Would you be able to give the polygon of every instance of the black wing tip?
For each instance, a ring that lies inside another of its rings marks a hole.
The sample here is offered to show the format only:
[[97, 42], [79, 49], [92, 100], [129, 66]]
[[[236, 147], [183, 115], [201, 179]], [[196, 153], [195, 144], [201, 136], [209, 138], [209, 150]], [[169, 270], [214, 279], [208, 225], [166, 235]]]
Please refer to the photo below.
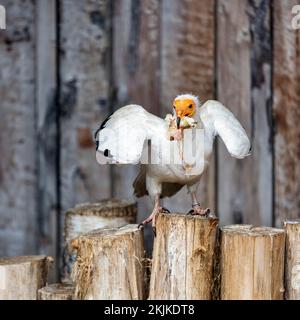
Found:
[[108, 116], [107, 116], [100, 126], [96, 131], [94, 135], [94, 139], [97, 140], [97, 136], [100, 131], [105, 128], [105, 126], [108, 121], [112, 115], [114, 113], [112, 113]]

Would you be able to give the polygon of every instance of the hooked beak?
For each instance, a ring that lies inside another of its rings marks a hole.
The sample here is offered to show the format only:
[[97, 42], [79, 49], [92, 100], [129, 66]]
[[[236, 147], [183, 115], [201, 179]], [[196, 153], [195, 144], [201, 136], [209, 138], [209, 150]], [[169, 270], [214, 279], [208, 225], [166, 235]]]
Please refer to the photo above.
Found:
[[177, 117], [176, 121], [177, 127], [177, 129], [180, 129], [180, 125], [181, 119], [180, 117]]

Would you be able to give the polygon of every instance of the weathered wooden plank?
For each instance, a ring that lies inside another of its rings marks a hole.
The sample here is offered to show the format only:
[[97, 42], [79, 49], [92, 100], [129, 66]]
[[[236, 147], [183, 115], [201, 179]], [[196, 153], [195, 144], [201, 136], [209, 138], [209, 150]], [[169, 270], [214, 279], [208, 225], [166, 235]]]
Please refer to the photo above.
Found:
[[35, 5], [31, 0], [15, 1], [4, 0], [0, 3], [5, 6], [7, 13], [7, 30], [0, 30], [0, 85], [1, 109], [0, 126], [1, 130], [0, 141], [0, 151], [1, 155], [0, 168], [0, 256], [7, 256], [35, 253], [37, 244], [36, 239], [37, 224], [36, 211], [36, 169], [35, 152], [36, 148], [35, 115], [35, 84], [34, 80], [35, 32]]
[[160, 114], [159, 101], [159, 78], [160, 46], [160, 0], [114, 0], [113, 25], [113, 58], [114, 85], [116, 90], [116, 104], [115, 108], [122, 106], [128, 103], [135, 103], [143, 105], [149, 111], [158, 115]]
[[57, 107], [56, 103], [57, 69], [56, 30], [57, 26], [56, 7], [56, 0], [50, 0], [48, 1], [37, 1], [36, 14], [36, 76], [37, 132], [38, 146], [37, 155], [38, 161], [37, 165], [38, 181], [37, 200], [38, 230], [39, 252], [51, 256], [56, 257], [56, 222], [58, 205], [57, 192], [57, 178], [58, 172], [57, 164], [58, 150], [59, 146], [57, 143]]
[[274, 136], [275, 153], [274, 157], [275, 167], [275, 224], [279, 226], [284, 218], [292, 219], [300, 216], [300, 168], [299, 164], [300, 154], [300, 133], [299, 129], [300, 117], [300, 54], [300, 30], [293, 30], [291, 25], [292, 17], [292, 7], [300, 2], [293, 0], [286, 1], [274, 1], [274, 74], [273, 78], [274, 94], [274, 106], [275, 138]]
[[240, 223], [250, 223], [267, 226], [272, 224], [272, 120], [270, 100], [271, 96], [271, 57], [270, 18], [270, 4], [269, 0], [245, 1], [235, 0], [231, 1], [219, 0], [217, 11], [218, 24], [217, 55], [217, 85], [218, 99], [223, 103], [234, 113], [244, 126], [252, 141], [252, 155], [246, 159], [240, 160], [231, 158], [222, 142], [219, 143], [218, 152], [218, 210], [221, 224]]
[[[129, 103], [135, 103], [141, 105], [150, 112], [159, 115], [160, 111], [159, 95], [160, 87], [159, 75], [160, 67], [160, 0], [118, 0], [114, 1], [113, 20], [113, 82], [115, 89], [115, 99], [112, 104], [114, 110]], [[131, 198], [133, 195], [133, 189], [132, 184], [138, 172], [138, 166], [126, 166], [122, 167], [114, 167], [113, 173], [114, 181], [113, 195], [119, 198]], [[138, 221], [142, 221], [150, 213], [153, 208], [153, 204], [148, 197], [139, 200], [139, 212]], [[146, 241], [151, 235], [152, 231], [146, 233]]]
[[[172, 103], [175, 96], [181, 93], [191, 92], [199, 96], [201, 103], [214, 97], [214, 56], [215, 24], [214, 15], [215, 1], [210, 1], [202, 0], [198, 1], [182, 0], [166, 0], [162, 1], [161, 52], [162, 56], [161, 61], [161, 103], [163, 115], [172, 111]], [[198, 192], [199, 200], [203, 206], [208, 206], [214, 211], [214, 160], [212, 159], [210, 168], [202, 179]], [[185, 187], [179, 193], [170, 199], [165, 200], [165, 206], [172, 211], [180, 211], [187, 212], [191, 207], [191, 202]]]
[[93, 134], [109, 113], [109, 78], [110, 66], [109, 62], [110, 28], [109, 0], [89, 0], [85, 1], [63, 0], [60, 3], [61, 26], [60, 31], [60, 80], [61, 84], [60, 101], [61, 158], [61, 202], [62, 210], [72, 207], [77, 203], [90, 202], [110, 196], [110, 170], [108, 166], [99, 166], [95, 158], [95, 147], [93, 141]]

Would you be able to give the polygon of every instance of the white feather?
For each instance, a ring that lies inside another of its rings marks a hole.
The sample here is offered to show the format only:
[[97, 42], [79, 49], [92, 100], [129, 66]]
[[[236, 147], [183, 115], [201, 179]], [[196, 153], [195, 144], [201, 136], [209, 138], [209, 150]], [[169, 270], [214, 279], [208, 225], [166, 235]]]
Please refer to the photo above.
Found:
[[200, 109], [200, 118], [206, 130], [214, 130], [214, 134], [220, 136], [226, 147], [228, 151], [233, 157], [241, 159], [249, 155], [251, 145], [248, 137], [244, 129], [240, 123], [235, 117], [231, 111], [230, 111], [218, 101], [208, 100]]

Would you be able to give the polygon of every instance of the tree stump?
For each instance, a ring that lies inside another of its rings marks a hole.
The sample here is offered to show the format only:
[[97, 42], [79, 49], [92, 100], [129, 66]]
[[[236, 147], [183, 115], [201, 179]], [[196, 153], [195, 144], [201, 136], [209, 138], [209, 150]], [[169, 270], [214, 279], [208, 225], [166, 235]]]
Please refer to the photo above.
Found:
[[213, 271], [215, 251], [216, 237], [218, 225], [218, 219], [171, 213], [173, 214], [167, 214], [162, 213], [157, 216], [156, 228], [157, 226], [157, 235], [154, 242], [152, 268], [149, 299], [168, 300], [190, 299], [194, 300], [198, 299], [205, 300], [211, 299], [212, 295], [213, 277]]
[[286, 288], [285, 297], [288, 300], [300, 300], [300, 220], [288, 220], [284, 222], [284, 226], [286, 233], [286, 239], [285, 272], [285, 290]]
[[77, 259], [73, 271], [73, 279], [76, 283], [75, 288], [75, 295], [76, 299], [91, 300], [138, 300], [144, 298], [144, 242], [143, 231], [138, 228], [137, 225], [128, 225], [122, 228], [104, 229], [95, 230], [80, 236], [72, 242], [78, 252]]
[[233, 225], [221, 228], [221, 300], [279, 300], [283, 299], [284, 291], [284, 251], [285, 239], [284, 230], [266, 227], [256, 227], [249, 225]]
[[42, 256], [20, 256], [22, 257], [0, 258], [0, 300], [37, 300], [38, 296], [38, 289], [42, 288], [46, 284], [50, 266], [54, 260], [50, 257]]
[[136, 223], [137, 207], [137, 203], [124, 200], [109, 199], [101, 201], [98, 203], [87, 203], [79, 205], [67, 211], [65, 217], [65, 230], [64, 234], [65, 244], [64, 255], [63, 274], [62, 279], [64, 283], [71, 283], [71, 276], [72, 268], [76, 259], [76, 250], [74, 250], [70, 244], [72, 240], [76, 238], [81, 234], [97, 229], [104, 228], [117, 228], [132, 223]]
[[73, 286], [69, 284], [64, 284], [58, 283], [56, 284], [52, 284], [42, 288], [38, 290], [38, 299], [41, 300], [72, 300], [74, 295], [74, 286]]

